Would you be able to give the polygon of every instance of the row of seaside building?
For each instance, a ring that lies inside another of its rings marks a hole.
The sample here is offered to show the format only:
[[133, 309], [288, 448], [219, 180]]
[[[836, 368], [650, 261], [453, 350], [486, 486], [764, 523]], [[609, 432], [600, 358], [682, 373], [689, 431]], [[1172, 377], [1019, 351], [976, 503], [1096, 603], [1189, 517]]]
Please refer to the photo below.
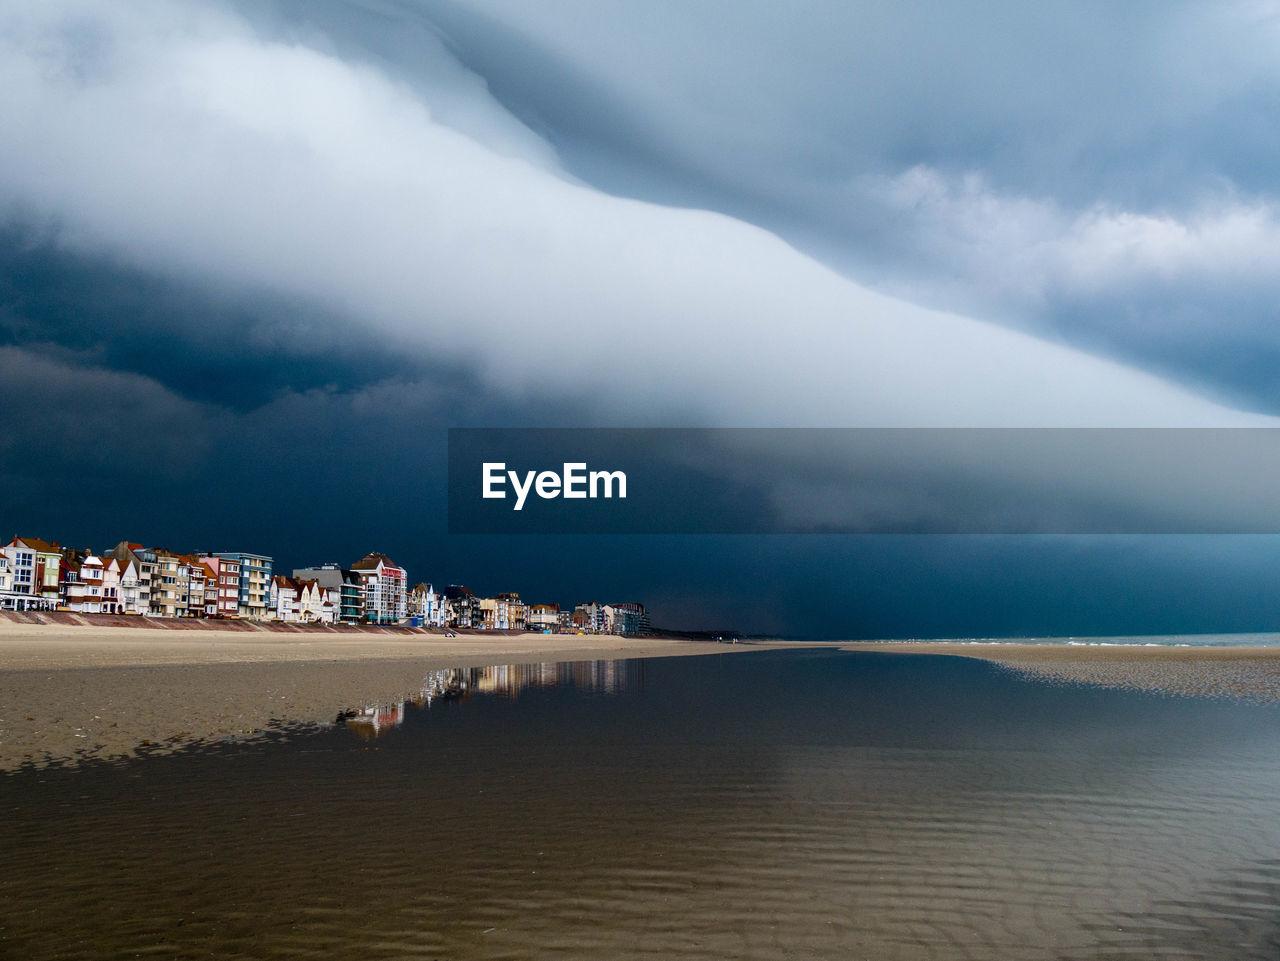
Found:
[[426, 582], [409, 587], [407, 573], [383, 554], [370, 553], [345, 569], [336, 563], [292, 570], [292, 576], [274, 574], [271, 556], [244, 552], [180, 554], [123, 540], [107, 553], [64, 547], [36, 538], [16, 536], [0, 550], [0, 610], [61, 610], [92, 614], [128, 614], [162, 617], [243, 618], [304, 624], [370, 624], [566, 633], [648, 634], [649, 622], [643, 603], [600, 604], [594, 600], [563, 611], [557, 604], [525, 604], [515, 592], [482, 598], [463, 585], [452, 585], [439, 592]]

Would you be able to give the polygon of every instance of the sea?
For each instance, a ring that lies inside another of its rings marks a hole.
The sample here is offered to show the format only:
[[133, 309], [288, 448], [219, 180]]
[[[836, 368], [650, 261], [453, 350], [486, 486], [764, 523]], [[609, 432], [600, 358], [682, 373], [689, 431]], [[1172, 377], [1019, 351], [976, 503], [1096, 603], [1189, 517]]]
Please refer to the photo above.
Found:
[[1269, 959], [1280, 957], [1280, 706], [1038, 682], [981, 661], [954, 657], [812, 650], [512, 666], [430, 673], [418, 698], [393, 704], [353, 706], [326, 728], [282, 728], [266, 738], [73, 767], [23, 770], [0, 776], [0, 958], [723, 959]]

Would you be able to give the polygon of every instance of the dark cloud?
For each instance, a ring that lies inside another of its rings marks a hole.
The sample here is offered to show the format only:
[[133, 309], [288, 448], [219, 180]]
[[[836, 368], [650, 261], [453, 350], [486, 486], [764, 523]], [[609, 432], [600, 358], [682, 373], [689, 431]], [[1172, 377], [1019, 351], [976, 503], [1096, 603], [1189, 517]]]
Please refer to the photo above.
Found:
[[[133, 373], [154, 380], [183, 397], [241, 412], [260, 407], [282, 391], [350, 390], [391, 377], [411, 375], [431, 366], [421, 359], [415, 362], [387, 348], [345, 315], [337, 316], [311, 303], [293, 301], [263, 289], [238, 288], [147, 272], [103, 256], [76, 256], [34, 230], [14, 224], [0, 231], [0, 342], [71, 362]], [[458, 377], [439, 367], [440, 378]]]
[[0, 434], [0, 457], [6, 464], [6, 474], [65, 478], [131, 474], [141, 466], [158, 478], [171, 479], [188, 475], [207, 453], [212, 434], [219, 428], [212, 422], [216, 415], [176, 396], [153, 381], [135, 375], [100, 369], [71, 368], [19, 349], [0, 347], [0, 395], [4, 429]]

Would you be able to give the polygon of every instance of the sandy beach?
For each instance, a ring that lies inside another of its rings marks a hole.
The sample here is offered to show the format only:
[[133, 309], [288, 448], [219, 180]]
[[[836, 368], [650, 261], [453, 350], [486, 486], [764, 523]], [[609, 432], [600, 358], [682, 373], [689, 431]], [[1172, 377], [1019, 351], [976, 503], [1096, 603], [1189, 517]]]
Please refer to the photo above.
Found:
[[331, 723], [340, 712], [396, 702], [419, 693], [425, 673], [442, 668], [481, 667], [495, 664], [720, 654], [751, 649], [746, 646], [645, 637], [521, 634], [363, 633], [182, 630], [82, 625], [24, 624], [0, 619], [0, 769], [125, 757], [136, 753], [172, 750], [194, 743], [249, 736], [280, 725]]
[[1226, 697], [1261, 702], [1280, 700], [1280, 647], [1214, 646], [1189, 647], [1089, 644], [1037, 644], [1033, 643], [911, 642], [859, 642], [840, 645], [845, 650], [905, 654], [931, 654], [975, 658], [995, 663], [1013, 672], [1041, 680], [1156, 692], [1177, 696]]

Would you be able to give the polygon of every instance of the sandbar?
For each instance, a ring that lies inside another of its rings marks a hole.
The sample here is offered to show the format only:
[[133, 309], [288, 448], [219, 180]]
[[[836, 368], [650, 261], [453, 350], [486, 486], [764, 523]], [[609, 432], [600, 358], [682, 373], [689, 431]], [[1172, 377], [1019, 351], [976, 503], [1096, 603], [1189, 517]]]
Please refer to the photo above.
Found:
[[1091, 643], [1032, 644], [923, 641], [902, 642], [856, 642], [839, 645], [843, 650], [886, 653], [946, 655], [982, 659], [1025, 677], [1060, 683], [1074, 683], [1179, 696], [1222, 698], [1259, 702], [1280, 701], [1280, 648], [1252, 646], [1187, 646]]

